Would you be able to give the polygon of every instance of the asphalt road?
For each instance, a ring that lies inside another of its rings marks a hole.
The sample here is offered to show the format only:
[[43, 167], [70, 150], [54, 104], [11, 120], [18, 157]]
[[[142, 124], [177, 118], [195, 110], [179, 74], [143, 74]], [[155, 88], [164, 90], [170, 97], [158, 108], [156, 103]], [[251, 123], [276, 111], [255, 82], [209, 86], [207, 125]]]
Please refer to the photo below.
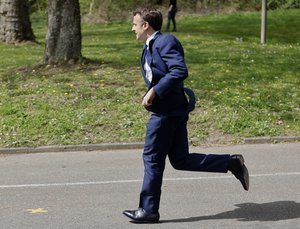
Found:
[[287, 144], [271, 144], [192, 148], [191, 151], [201, 153], [243, 153], [250, 173], [250, 189], [247, 193], [235, 178], [230, 174], [201, 173], [176, 171], [167, 162], [162, 191], [161, 205], [160, 212], [162, 221], [158, 224], [133, 224], [121, 214], [124, 209], [133, 209], [137, 207], [143, 172], [141, 150], [133, 150], [49, 153], [0, 155], [0, 228], [7, 229], [56, 229], [60, 228], [67, 229], [107, 228], [111, 229], [142, 228], [158, 228], [233, 229], [237, 228], [262, 229], [300, 229], [300, 143], [289, 143]]

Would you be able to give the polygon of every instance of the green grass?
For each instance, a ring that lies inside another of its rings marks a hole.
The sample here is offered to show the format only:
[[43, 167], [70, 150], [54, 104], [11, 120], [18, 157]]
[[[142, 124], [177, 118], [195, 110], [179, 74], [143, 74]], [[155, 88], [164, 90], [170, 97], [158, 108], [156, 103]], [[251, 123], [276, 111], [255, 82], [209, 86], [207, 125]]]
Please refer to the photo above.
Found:
[[[10, 147], [29, 146], [143, 141], [146, 123], [149, 115], [140, 105], [145, 89], [139, 68], [140, 54], [143, 44], [136, 42], [129, 21], [108, 24], [82, 25], [83, 45], [82, 53], [84, 57], [93, 60], [93, 63], [77, 65], [73, 68], [67, 67], [63, 69], [44, 67], [37, 65], [42, 59], [45, 45], [46, 21], [43, 15], [33, 15], [33, 28], [39, 44], [6, 45], [0, 42], [0, 115], [0, 147]], [[189, 130], [190, 138], [208, 139], [216, 136], [225, 136], [234, 142], [238, 142], [244, 137], [290, 135], [300, 135], [300, 24], [300, 11], [296, 10], [268, 12], [267, 46], [260, 45], [260, 13], [241, 13], [201, 16], [187, 16], [178, 18], [178, 31], [176, 35], [184, 46], [186, 59], [189, 70], [189, 77], [186, 81], [186, 85], [194, 89], [197, 97], [197, 108], [190, 114]]]

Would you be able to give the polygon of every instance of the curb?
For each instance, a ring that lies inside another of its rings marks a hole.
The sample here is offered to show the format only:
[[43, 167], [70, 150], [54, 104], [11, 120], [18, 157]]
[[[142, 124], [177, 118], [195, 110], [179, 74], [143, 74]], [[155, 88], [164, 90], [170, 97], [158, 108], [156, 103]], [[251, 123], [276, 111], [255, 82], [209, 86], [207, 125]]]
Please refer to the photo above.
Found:
[[52, 146], [30, 147], [7, 148], [0, 148], [0, 154], [9, 154], [28, 153], [34, 153], [55, 152], [64, 152], [85, 151], [96, 151], [115, 150], [136, 149], [143, 148], [144, 144], [145, 143], [106, 143], [102, 144], [90, 144], [78, 145]]
[[[5, 148], [0, 148], [0, 154], [21, 154], [28, 153], [63, 152], [87, 151], [94, 151], [117, 150], [141, 149], [143, 149], [145, 143], [141, 142], [137, 142], [133, 143], [114, 143], [92, 144], [75, 145], [55, 146], [27, 147]], [[287, 142], [300, 142], [300, 136], [279, 136], [277, 137], [265, 137], [245, 138], [243, 144], [261, 144]]]
[[276, 137], [265, 137], [249, 138], [245, 138], [244, 140], [244, 144], [262, 144], [271, 143], [288, 142], [295, 142], [300, 141], [300, 136], [280, 136]]

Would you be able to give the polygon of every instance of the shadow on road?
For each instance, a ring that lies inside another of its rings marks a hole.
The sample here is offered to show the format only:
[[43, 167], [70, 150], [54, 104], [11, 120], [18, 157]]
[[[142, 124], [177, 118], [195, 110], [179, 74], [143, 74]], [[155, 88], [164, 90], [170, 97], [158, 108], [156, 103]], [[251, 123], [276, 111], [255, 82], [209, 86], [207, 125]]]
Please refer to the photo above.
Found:
[[162, 223], [172, 223], [189, 222], [193, 222], [206, 220], [229, 219], [236, 219], [239, 221], [276, 221], [300, 218], [300, 204], [293, 201], [276, 201], [278, 202], [264, 203], [259, 204], [255, 203], [245, 203], [234, 205], [239, 207], [231, 211], [220, 213], [215, 215], [203, 216], [199, 216], [186, 218], [165, 220], [159, 221]]

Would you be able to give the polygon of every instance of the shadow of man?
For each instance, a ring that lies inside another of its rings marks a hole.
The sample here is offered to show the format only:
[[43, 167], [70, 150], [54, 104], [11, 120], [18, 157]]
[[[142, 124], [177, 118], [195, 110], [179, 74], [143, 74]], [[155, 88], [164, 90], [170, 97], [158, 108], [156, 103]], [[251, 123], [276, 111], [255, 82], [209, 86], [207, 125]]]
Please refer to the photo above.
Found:
[[189, 222], [193, 222], [206, 220], [227, 219], [236, 219], [239, 221], [276, 221], [300, 218], [300, 204], [293, 201], [276, 201], [278, 202], [262, 203], [245, 203], [234, 205], [238, 207], [231, 211], [224, 212], [215, 215], [205, 216], [199, 216], [179, 219], [163, 220], [162, 219], [161, 223], [172, 223]]

